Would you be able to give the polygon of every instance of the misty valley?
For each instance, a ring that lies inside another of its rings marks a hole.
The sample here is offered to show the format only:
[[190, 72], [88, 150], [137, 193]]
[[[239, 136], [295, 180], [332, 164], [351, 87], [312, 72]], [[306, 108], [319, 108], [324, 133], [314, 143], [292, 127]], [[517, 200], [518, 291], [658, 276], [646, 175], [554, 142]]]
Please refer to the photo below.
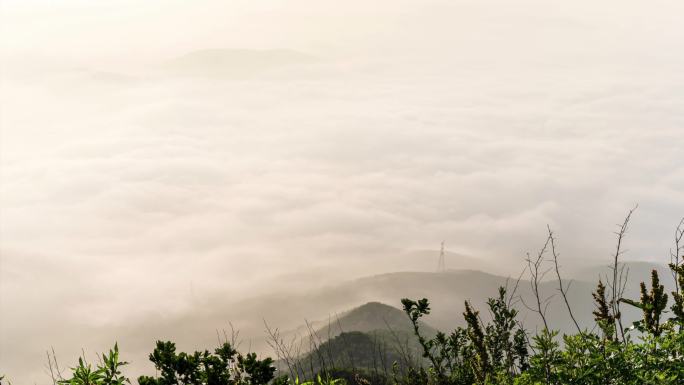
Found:
[[0, 0], [0, 385], [684, 385], [684, 49], [684, 1], [417, 0]]
[[[550, 228], [543, 247], [527, 257], [520, 275], [505, 277], [478, 270], [448, 269], [447, 263], [457, 265], [461, 256], [448, 253], [443, 242], [435, 272], [397, 272], [366, 277], [296, 295], [269, 294], [234, 305], [252, 315], [269, 313], [276, 320], [329, 311], [328, 319], [307, 320], [298, 328], [283, 330], [263, 318], [263, 346], [247, 344], [236, 328], [217, 330], [213, 346], [185, 353], [172, 341], [158, 340], [149, 356], [155, 374], [138, 376], [139, 385], [244, 385], [289, 384], [313, 385], [350, 384], [366, 385], [529, 384], [606, 384], [607, 377], [614, 384], [682, 384], [684, 375], [684, 218], [677, 227], [669, 264], [623, 261], [623, 245], [634, 209], [617, 229], [617, 244], [610, 264], [584, 267], [565, 278], [555, 235]], [[116, 342], [108, 352], [91, 361], [85, 351], [75, 365], [60, 360], [54, 349], [47, 351], [46, 371], [54, 385], [120, 385], [135, 382], [128, 373], [129, 365]], [[214, 298], [201, 306], [213, 305], [214, 311], [165, 320], [143, 332], [148, 335], [173, 335], [175, 330], [192, 330], [192, 326], [227, 316]], [[330, 311], [372, 298], [378, 299], [338, 313]], [[192, 332], [181, 337], [182, 346], [192, 346]], [[146, 340], [140, 334], [133, 339]]]

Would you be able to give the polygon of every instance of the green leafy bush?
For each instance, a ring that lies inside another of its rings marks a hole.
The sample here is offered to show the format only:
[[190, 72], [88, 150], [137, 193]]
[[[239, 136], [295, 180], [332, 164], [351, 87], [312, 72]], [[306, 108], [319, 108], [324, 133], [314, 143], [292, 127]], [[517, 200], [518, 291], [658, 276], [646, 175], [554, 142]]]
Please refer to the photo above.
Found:
[[264, 385], [273, 379], [275, 370], [272, 359], [259, 360], [254, 353], [243, 355], [233, 348], [229, 343], [225, 343], [212, 353], [207, 350], [190, 354], [182, 352], [176, 353], [175, 343], [158, 341], [154, 352], [150, 355], [150, 359], [160, 373], [158, 377], [142, 376], [138, 379], [139, 385]]
[[118, 343], [112, 348], [107, 355], [103, 354], [101, 361], [94, 369], [91, 364], [87, 363], [83, 357], [79, 358], [78, 366], [72, 368], [72, 378], [58, 381], [62, 385], [122, 385], [130, 382], [128, 378], [124, 377], [120, 371], [121, 367], [129, 363], [119, 361], [119, 356]]
[[[273, 380], [275, 369], [271, 358], [260, 359], [253, 353], [243, 355], [236, 350], [228, 343], [224, 343], [212, 353], [207, 350], [190, 354], [184, 352], [176, 353], [176, 345], [172, 342], [158, 341], [154, 350], [149, 357], [154, 364], [158, 372], [157, 377], [141, 376], [138, 380], [139, 385], [265, 385]], [[129, 364], [119, 360], [119, 354], [118, 343], [107, 354], [103, 354], [99, 364], [94, 367], [82, 357], [78, 359], [78, 365], [71, 369], [71, 378], [57, 381], [61, 385], [124, 385], [131, 381], [121, 373], [121, 367]], [[338, 382], [326, 382], [319, 385], [342, 385]]]
[[[613, 294], [607, 294], [607, 285], [600, 281], [593, 295], [596, 309], [593, 313], [598, 332], [578, 329], [576, 334], [559, 336], [558, 332], [544, 327], [538, 334], [529, 337], [516, 318], [518, 312], [511, 307], [504, 288], [500, 288], [498, 297], [490, 299], [487, 304], [493, 320], [484, 325], [473, 305], [466, 301], [463, 315], [468, 327], [459, 327], [448, 337], [441, 332], [434, 338], [428, 339], [421, 336], [418, 320], [431, 311], [428, 299], [417, 300], [403, 299], [404, 310], [413, 324], [429, 365], [413, 369], [410, 375], [394, 379], [394, 384], [411, 385], [487, 385], [491, 384], [534, 385], [665, 385], [684, 384], [684, 267], [678, 254], [674, 254], [673, 261], [669, 266], [675, 280], [675, 290], [670, 294], [673, 301], [669, 308], [671, 317], [667, 317], [669, 297], [656, 270], [651, 272], [650, 289], [643, 281], [640, 286], [641, 295], [638, 301], [619, 297], [621, 291], [616, 289], [621, 283], [615, 279], [608, 284]], [[643, 316], [624, 331], [619, 303], [639, 308]], [[533, 310], [544, 319], [543, 300], [536, 291], [538, 308]], [[684, 237], [684, 229], [678, 228], [676, 253], [683, 251], [678, 242]], [[617, 257], [620, 253], [619, 245], [615, 257], [614, 276], [618, 276]], [[533, 288], [537, 281], [537, 270], [531, 273]], [[627, 220], [618, 235], [623, 236]], [[541, 255], [534, 263], [542, 262]], [[553, 246], [552, 232], [549, 239]], [[572, 312], [566, 299], [568, 311]]]

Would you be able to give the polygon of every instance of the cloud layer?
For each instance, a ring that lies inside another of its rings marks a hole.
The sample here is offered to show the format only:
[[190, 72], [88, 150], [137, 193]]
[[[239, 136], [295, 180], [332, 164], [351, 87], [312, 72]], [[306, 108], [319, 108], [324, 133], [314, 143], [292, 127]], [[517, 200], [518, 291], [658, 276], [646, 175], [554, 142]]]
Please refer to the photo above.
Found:
[[[436, 260], [412, 261], [396, 257], [410, 250], [438, 248], [443, 239], [450, 250], [495, 263], [505, 273], [518, 267], [526, 251], [538, 248], [548, 223], [559, 233], [563, 256], [569, 260], [602, 262], [611, 253], [614, 226], [635, 203], [641, 204], [629, 237], [630, 258], [655, 260], [666, 257], [674, 225], [684, 213], [684, 127], [684, 81], [680, 70], [683, 56], [668, 49], [682, 34], [665, 9], [646, 11], [657, 21], [626, 27], [642, 10], [624, 6], [615, 14], [585, 5], [554, 11], [532, 2], [522, 7], [486, 7], [478, 2], [434, 3], [420, 7], [407, 3], [367, 9], [353, 2], [346, 6], [347, 20], [334, 15], [341, 10], [277, 5], [267, 9], [238, 8], [261, 26], [280, 19], [287, 34], [274, 27], [257, 31], [238, 46], [235, 35], [218, 33], [217, 38], [179, 44], [184, 49], [243, 46], [303, 49], [317, 61], [269, 70], [243, 79], [229, 76], [207, 77], [163, 72], [170, 46], [164, 43], [145, 60], [154, 64], [114, 72], [90, 39], [110, 39], [113, 26], [104, 22], [89, 39], [54, 39], [61, 53], [39, 48], [49, 40], [47, 33], [34, 34], [35, 56], [51, 60], [19, 64], [19, 41], [5, 40], [2, 53], [13, 58], [4, 72], [0, 106], [0, 253], [0, 369], [18, 379], [42, 360], [42, 350], [53, 344], [73, 353], [97, 337], [78, 333], [91, 328], [115, 328], [152, 312], [164, 315], [182, 314], [194, 297], [220, 293], [236, 298], [288, 288], [286, 276], [318, 276], [310, 284], [387, 271], [434, 267]], [[208, 16], [204, 34], [226, 28]], [[164, 27], [169, 18], [151, 15], [146, 20]], [[94, 55], [73, 53], [80, 45], [93, 48]], [[77, 4], [71, 7], [82, 14], [97, 11]], [[85, 67], [64, 66], [81, 58]], [[357, 28], [332, 30], [343, 23]], [[25, 32], [26, 26], [8, 25]]]

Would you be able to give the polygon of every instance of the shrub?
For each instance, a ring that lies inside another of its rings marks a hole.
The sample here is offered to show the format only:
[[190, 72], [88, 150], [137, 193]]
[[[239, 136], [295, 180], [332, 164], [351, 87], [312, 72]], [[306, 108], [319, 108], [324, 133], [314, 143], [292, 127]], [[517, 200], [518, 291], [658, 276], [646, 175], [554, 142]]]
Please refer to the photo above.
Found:
[[207, 350], [190, 354], [182, 352], [176, 353], [175, 343], [158, 341], [154, 352], [150, 355], [150, 359], [160, 373], [158, 377], [142, 376], [138, 379], [139, 385], [264, 385], [273, 379], [275, 370], [272, 358], [267, 358], [259, 360], [254, 353], [243, 355], [233, 348], [229, 343], [225, 343], [212, 353]]
[[82, 357], [79, 358], [78, 366], [72, 368], [72, 378], [58, 381], [60, 385], [122, 385], [130, 380], [121, 374], [120, 368], [129, 363], [119, 361], [119, 355], [118, 344], [115, 344], [113, 349], [110, 349], [107, 355], [103, 354], [101, 362], [94, 368]]
[[[527, 385], [619, 385], [665, 385], [684, 384], [684, 266], [678, 253], [683, 249], [679, 243], [684, 235], [681, 223], [677, 231], [676, 254], [669, 266], [676, 283], [671, 296], [673, 302], [669, 308], [673, 317], [665, 317], [669, 297], [660, 281], [657, 271], [652, 271], [650, 289], [643, 281], [640, 285], [641, 293], [639, 301], [617, 297], [622, 291], [615, 288], [625, 282], [616, 278], [608, 283], [613, 293], [607, 298], [606, 285], [600, 280], [593, 297], [597, 309], [592, 313], [601, 335], [578, 328], [577, 334], [558, 336], [558, 332], [544, 328], [528, 342], [527, 335], [516, 319], [517, 311], [510, 306], [510, 300], [506, 300], [506, 288], [500, 288], [498, 297], [489, 299], [487, 303], [493, 320], [484, 326], [473, 305], [466, 301], [463, 315], [468, 328], [458, 327], [448, 338], [441, 332], [433, 339], [424, 339], [419, 332], [418, 319], [430, 312], [428, 299], [417, 300], [403, 299], [404, 311], [412, 322], [429, 364], [427, 368], [415, 368], [412, 376], [407, 376], [394, 383], [407, 385], [498, 384]], [[642, 318], [634, 322], [632, 327], [623, 330], [619, 303], [636, 307], [642, 310]], [[554, 262], [562, 294], [565, 296], [554, 249]], [[538, 284], [538, 265], [533, 265], [536, 269], [531, 271], [532, 285]], [[621, 252], [618, 245], [613, 267], [616, 277], [619, 269], [617, 259]], [[539, 305], [534, 311], [540, 315], [546, 325], [543, 306]], [[546, 300], [533, 290], [538, 304], [544, 304]], [[626, 228], [629, 215], [618, 234], [621, 240]], [[541, 263], [544, 248], [535, 263]], [[549, 229], [549, 240], [552, 246], [554, 240]], [[571, 317], [572, 311], [564, 296]], [[534, 353], [528, 358], [528, 348]]]

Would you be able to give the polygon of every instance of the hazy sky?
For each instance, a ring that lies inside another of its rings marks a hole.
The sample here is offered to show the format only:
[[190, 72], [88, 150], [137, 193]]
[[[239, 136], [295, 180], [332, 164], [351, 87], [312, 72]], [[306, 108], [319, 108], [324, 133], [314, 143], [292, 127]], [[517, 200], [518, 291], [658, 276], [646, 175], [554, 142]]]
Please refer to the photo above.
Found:
[[[565, 258], [603, 262], [613, 248], [613, 227], [634, 204], [639, 203], [629, 238], [629, 258], [665, 261], [675, 225], [684, 213], [684, 30], [680, 21], [684, 6], [680, 1], [342, 1], [94, 1], [0, 0], [0, 56], [3, 65], [0, 97], [0, 369], [18, 379], [31, 361], [41, 371], [43, 348], [55, 344], [50, 320], [57, 320], [62, 334], [77, 335], [79, 325], [121, 325], [151, 309], [167, 314], [182, 312], [191, 296], [219, 292], [238, 298], [251, 288], [264, 292], [281, 289], [291, 275], [325, 271], [324, 280], [413, 268], [433, 269], [437, 259], [415, 263], [396, 257], [411, 250], [437, 249], [443, 239], [451, 251], [494, 262], [505, 272], [542, 243], [547, 223], [557, 229]], [[195, 56], [214, 76], [202, 76], [174, 59], [202, 49], [231, 49], [229, 55], [248, 64], [217, 69], [210, 56]], [[306, 59], [294, 64], [275, 54], [267, 69], [249, 68], [259, 51], [301, 53]], [[79, 349], [84, 343], [74, 341], [63, 349]]]

